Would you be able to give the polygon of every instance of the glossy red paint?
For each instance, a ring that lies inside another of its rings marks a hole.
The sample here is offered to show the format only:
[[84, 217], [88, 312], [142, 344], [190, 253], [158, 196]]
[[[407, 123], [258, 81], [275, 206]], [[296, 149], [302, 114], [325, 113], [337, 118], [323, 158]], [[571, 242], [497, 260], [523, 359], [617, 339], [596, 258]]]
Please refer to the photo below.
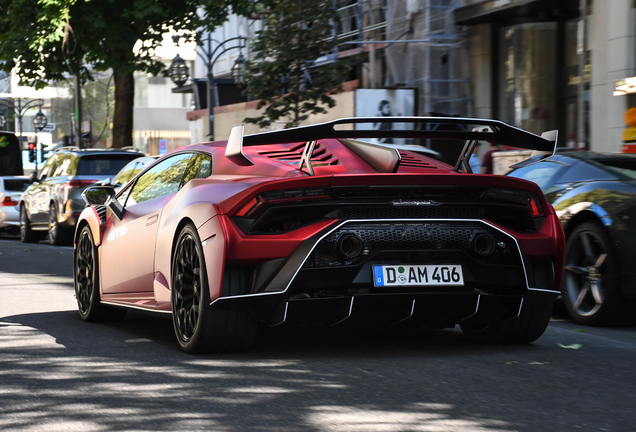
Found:
[[336, 222], [335, 219], [326, 220], [282, 234], [274, 235], [249, 235], [242, 232], [228, 216], [224, 215], [220, 217], [225, 229], [225, 233], [227, 240], [227, 254], [225, 258], [229, 263], [235, 264], [250, 265], [269, 260], [288, 257], [296, 248], [301, 242], [310, 238]]

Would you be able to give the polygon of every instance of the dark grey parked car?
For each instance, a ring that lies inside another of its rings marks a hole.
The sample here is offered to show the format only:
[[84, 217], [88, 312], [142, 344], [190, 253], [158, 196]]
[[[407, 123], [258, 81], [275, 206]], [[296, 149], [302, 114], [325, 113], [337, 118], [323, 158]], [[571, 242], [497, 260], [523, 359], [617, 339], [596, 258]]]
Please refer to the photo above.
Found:
[[62, 244], [75, 227], [79, 215], [86, 205], [80, 195], [86, 187], [114, 176], [130, 161], [144, 155], [140, 153], [126, 150], [62, 148], [54, 153], [47, 161], [32, 183], [22, 195], [20, 202], [20, 234], [22, 242], [37, 242], [47, 231], [50, 244]]

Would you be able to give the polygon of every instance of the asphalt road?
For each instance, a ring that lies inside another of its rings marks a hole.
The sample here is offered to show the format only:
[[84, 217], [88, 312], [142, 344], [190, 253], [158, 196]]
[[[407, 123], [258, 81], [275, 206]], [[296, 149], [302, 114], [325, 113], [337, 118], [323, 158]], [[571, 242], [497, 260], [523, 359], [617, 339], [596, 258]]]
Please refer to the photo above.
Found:
[[633, 372], [636, 355], [636, 328], [584, 328], [561, 319], [553, 320], [542, 338], [527, 346], [479, 346], [466, 341], [459, 330], [366, 331], [263, 331], [254, 349], [247, 353], [193, 356], [181, 352], [174, 338], [171, 321], [134, 313], [119, 323], [83, 323], [77, 314], [72, 282], [72, 249], [1, 239], [0, 244], [0, 430], [85, 431], [132, 430], [285, 431], [390, 431], [634, 431], [636, 427], [636, 379]]

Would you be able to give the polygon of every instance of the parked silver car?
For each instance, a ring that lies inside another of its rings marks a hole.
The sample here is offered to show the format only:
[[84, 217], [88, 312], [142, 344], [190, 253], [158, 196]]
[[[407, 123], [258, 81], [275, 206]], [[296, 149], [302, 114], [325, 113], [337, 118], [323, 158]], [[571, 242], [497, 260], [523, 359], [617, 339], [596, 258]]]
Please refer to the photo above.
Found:
[[76, 224], [78, 217], [86, 205], [80, 195], [86, 187], [114, 176], [130, 161], [144, 155], [140, 153], [126, 150], [62, 148], [54, 153], [47, 161], [33, 182], [26, 190], [22, 196], [19, 207], [20, 211], [20, 233], [22, 242], [37, 242], [47, 231], [50, 244], [60, 244], [66, 241]]
[[21, 176], [6, 176], [0, 178], [0, 232], [4, 232], [11, 235], [16, 235], [19, 231], [19, 207], [20, 197], [30, 183], [29, 177]]

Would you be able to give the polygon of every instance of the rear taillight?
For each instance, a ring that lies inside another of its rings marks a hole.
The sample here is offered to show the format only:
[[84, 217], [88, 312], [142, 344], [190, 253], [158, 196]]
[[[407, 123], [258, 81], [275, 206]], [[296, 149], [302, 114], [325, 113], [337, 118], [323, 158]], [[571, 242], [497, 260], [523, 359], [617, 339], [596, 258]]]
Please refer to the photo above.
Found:
[[253, 217], [264, 206], [271, 204], [288, 203], [309, 200], [330, 199], [329, 189], [325, 188], [309, 188], [307, 189], [301, 189], [281, 190], [265, 192], [253, 198], [244, 205], [235, 215], [239, 217]]
[[68, 188], [83, 188], [91, 185], [97, 182], [97, 180], [89, 179], [88, 180], [84, 179], [80, 180], [76, 179], [74, 180], [70, 180], [66, 182], [65, 186]]
[[258, 197], [254, 197], [239, 210], [236, 214], [236, 216], [241, 217], [243, 217], [259, 203]]
[[541, 202], [537, 196], [534, 193], [527, 191], [513, 189], [499, 188], [492, 188], [485, 194], [484, 198], [490, 199], [510, 201], [526, 205], [530, 213], [534, 217], [539, 217], [544, 216], [544, 213]]
[[1, 206], [15, 206], [19, 204], [19, 201], [17, 201], [13, 200], [11, 196], [5, 196], [1, 202]]

